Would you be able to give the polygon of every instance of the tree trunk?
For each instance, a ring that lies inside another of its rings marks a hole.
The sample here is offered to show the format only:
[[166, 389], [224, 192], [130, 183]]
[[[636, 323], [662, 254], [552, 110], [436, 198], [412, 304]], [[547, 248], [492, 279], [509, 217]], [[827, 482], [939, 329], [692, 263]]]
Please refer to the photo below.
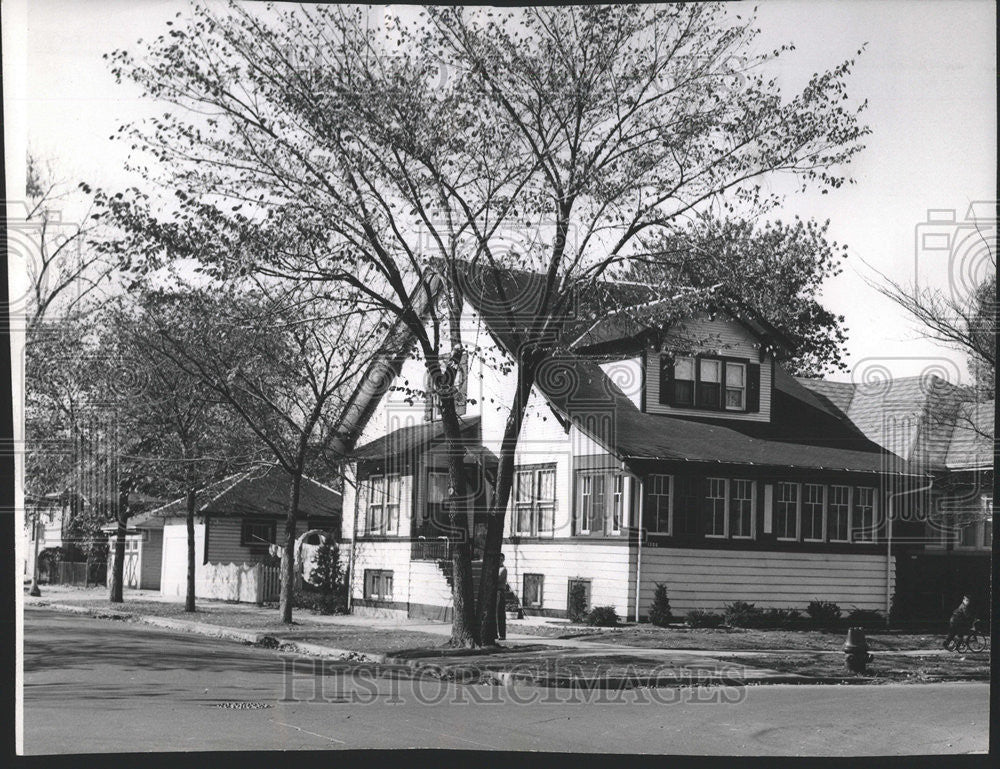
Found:
[[195, 531], [194, 526], [196, 499], [196, 491], [189, 486], [186, 496], [187, 510], [186, 520], [187, 538], [187, 578], [185, 608], [186, 613], [196, 611], [195, 596], [196, 559], [195, 554]]
[[295, 536], [300, 494], [302, 471], [300, 466], [292, 476], [289, 497], [289, 505], [285, 525], [285, 536], [281, 566], [281, 585], [280, 604], [281, 622], [288, 624], [292, 624], [293, 602], [295, 575]]
[[501, 552], [506, 512], [512, 488], [515, 452], [532, 386], [535, 378], [535, 367], [525, 361], [518, 368], [518, 383], [501, 444], [496, 486], [488, 515], [482, 569], [479, 588], [477, 609], [481, 644], [486, 645], [495, 645], [497, 636], [496, 611], [498, 584], [499, 558]]
[[125, 489], [119, 489], [117, 517], [117, 528], [115, 546], [115, 553], [110, 592], [110, 602], [123, 603], [123, 586], [125, 545], [127, 526], [127, 522], [129, 515], [128, 505], [129, 491]]

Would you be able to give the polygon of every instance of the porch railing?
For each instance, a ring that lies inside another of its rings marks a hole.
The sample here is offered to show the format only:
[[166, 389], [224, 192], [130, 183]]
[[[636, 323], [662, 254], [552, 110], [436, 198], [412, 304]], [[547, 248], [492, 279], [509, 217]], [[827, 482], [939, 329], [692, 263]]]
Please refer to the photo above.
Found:
[[411, 560], [446, 560], [450, 558], [449, 540], [443, 537], [435, 538], [418, 537], [417, 539], [411, 541]]

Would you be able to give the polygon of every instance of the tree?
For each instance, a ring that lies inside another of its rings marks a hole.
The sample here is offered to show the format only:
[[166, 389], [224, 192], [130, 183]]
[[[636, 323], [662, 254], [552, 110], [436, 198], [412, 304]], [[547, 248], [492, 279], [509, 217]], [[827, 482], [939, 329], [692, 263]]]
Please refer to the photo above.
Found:
[[[664, 256], [657, 265], [639, 264], [635, 270], [636, 279], [655, 284], [685, 285], [709, 289], [711, 298], [723, 305], [750, 308], [797, 342], [796, 355], [782, 364], [793, 374], [818, 377], [830, 369], [846, 370], [843, 355], [846, 336], [843, 316], [834, 315], [819, 302], [818, 295], [825, 281], [841, 272], [840, 261], [847, 248], [827, 240], [828, 223], [796, 220], [792, 223], [767, 222], [760, 226], [746, 219], [703, 215], [694, 219], [682, 230], [662, 233], [650, 245]], [[663, 272], [667, 275], [650, 276], [649, 272]]]
[[[851, 60], [814, 77], [802, 91], [787, 100], [764, 69], [791, 46], [767, 53], [753, 53], [754, 27], [717, 6], [690, 5], [525, 9], [507, 12], [430, 8], [411, 24], [391, 17], [373, 31], [363, 10], [321, 7], [269, 14], [266, 22], [235, 4], [224, 17], [196, 7], [193, 19], [148, 46], [140, 61], [123, 51], [111, 55], [113, 72], [174, 107], [161, 119], [126, 134], [159, 162], [166, 184], [190, 200], [245, 210], [225, 214], [239, 229], [262, 216], [298, 234], [249, 261], [244, 253], [218, 254], [226, 268], [319, 282], [354, 293], [367, 305], [390, 315], [414, 336], [442, 415], [454, 498], [453, 644], [492, 643], [498, 557], [524, 408], [541, 366], [557, 352], [570, 298], [622, 277], [633, 264], [658, 258], [643, 239], [720, 200], [760, 214], [779, 202], [761, 186], [763, 176], [782, 172], [826, 189], [846, 181], [839, 171], [861, 148], [860, 109], [843, 104]], [[469, 351], [461, 332], [463, 262], [487, 268], [517, 342], [510, 354], [519, 376], [502, 445], [478, 601], [471, 596], [471, 513], [466, 505], [454, 382]], [[537, 303], [525, 313], [506, 291], [501, 275], [515, 266], [543, 277]], [[647, 296], [681, 298], [660, 304], [664, 320], [675, 316], [690, 302], [679, 286], [644, 286]], [[522, 249], [503, 249], [506, 227], [535, 234]], [[437, 288], [445, 300], [440, 310], [430, 298]], [[603, 292], [605, 307], [617, 306], [612, 292]], [[433, 286], [427, 266], [437, 264]]]
[[[101, 348], [108, 362], [108, 374], [119, 383], [118, 408], [129, 412], [127, 422], [143, 448], [140, 454], [131, 453], [123, 458], [143, 476], [156, 476], [161, 489], [172, 496], [178, 492], [186, 499], [187, 577], [185, 611], [195, 612], [195, 519], [197, 495], [206, 485], [260, 460], [260, 447], [253, 434], [224, 405], [213, 390], [160, 352], [164, 341], [159, 335], [166, 324], [184, 344], [197, 344], [199, 340], [184, 338], [189, 331], [182, 309], [172, 296], [156, 290], [141, 293], [135, 300], [120, 298], [105, 316]], [[111, 593], [112, 601], [121, 601], [127, 515], [127, 505], [119, 512]]]

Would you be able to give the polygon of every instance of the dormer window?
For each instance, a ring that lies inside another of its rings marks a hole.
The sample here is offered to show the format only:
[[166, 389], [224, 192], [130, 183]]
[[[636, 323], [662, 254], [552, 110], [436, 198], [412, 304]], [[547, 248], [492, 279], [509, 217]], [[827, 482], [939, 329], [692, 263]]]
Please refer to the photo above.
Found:
[[760, 366], [743, 359], [714, 356], [679, 356], [675, 358], [666, 354], [661, 356], [659, 403], [673, 407], [744, 413], [759, 411]]

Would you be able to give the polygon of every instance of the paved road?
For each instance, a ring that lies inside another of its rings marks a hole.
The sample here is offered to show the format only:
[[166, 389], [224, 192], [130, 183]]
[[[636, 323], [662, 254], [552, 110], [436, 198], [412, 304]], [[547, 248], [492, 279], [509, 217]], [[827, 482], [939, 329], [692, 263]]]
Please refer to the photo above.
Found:
[[944, 753], [986, 751], [988, 734], [988, 684], [907, 686], [779, 686], [589, 693], [536, 689], [523, 684], [513, 689], [441, 682], [400, 669], [299, 659], [222, 640], [29, 608], [25, 613], [24, 748], [26, 753], [281, 749], [428, 748], [699, 754], [847, 755]]

